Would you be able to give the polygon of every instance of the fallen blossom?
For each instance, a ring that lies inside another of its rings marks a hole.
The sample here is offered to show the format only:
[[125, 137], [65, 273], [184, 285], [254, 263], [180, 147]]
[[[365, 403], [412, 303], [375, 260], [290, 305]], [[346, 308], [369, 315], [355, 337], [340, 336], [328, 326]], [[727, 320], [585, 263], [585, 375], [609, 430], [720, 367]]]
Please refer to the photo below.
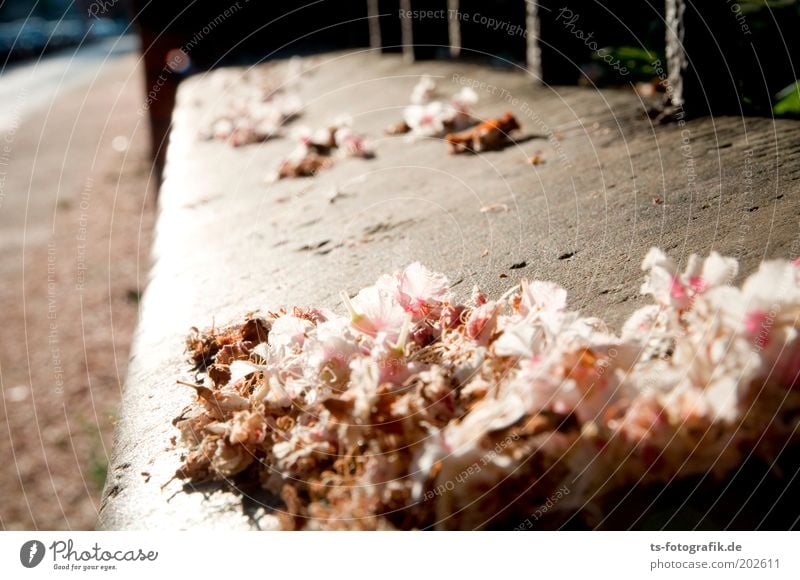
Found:
[[476, 123], [471, 113], [471, 108], [477, 104], [478, 96], [472, 88], [466, 87], [453, 95], [449, 101], [435, 100], [437, 90], [435, 81], [428, 76], [423, 76], [414, 88], [410, 98], [411, 104], [406, 107], [403, 112], [403, 121], [394, 124], [386, 128], [386, 133], [392, 135], [407, 133], [411, 139], [427, 137], [443, 137], [448, 133], [454, 131], [460, 131]]
[[283, 126], [300, 116], [304, 104], [296, 93], [297, 66], [294, 62], [286, 66], [264, 65], [244, 72], [234, 69], [222, 69], [211, 73], [210, 83], [219, 95], [212, 105], [211, 120], [199, 131], [202, 138], [224, 141], [235, 147], [265, 141], [279, 135]]
[[457, 133], [448, 133], [444, 139], [448, 143], [451, 153], [480, 152], [498, 150], [507, 146], [511, 141], [510, 134], [520, 128], [518, 121], [510, 112], [506, 112], [502, 117], [489, 119], [470, 129]]
[[370, 140], [352, 130], [352, 118], [347, 115], [340, 115], [329, 124], [328, 128], [315, 130], [305, 127], [298, 128], [294, 133], [294, 137], [298, 141], [298, 145], [288, 157], [281, 161], [276, 171], [269, 175], [267, 180], [271, 182], [286, 178], [309, 177], [316, 175], [319, 171], [332, 166], [336, 157], [343, 158], [352, 157], [366, 159], [374, 158], [374, 148]]
[[413, 89], [410, 99], [411, 103], [415, 105], [419, 105], [427, 103], [431, 101], [435, 95], [437, 86], [435, 81], [429, 75], [423, 75]]
[[276, 496], [276, 513], [282, 529], [347, 529], [472, 528], [487, 525], [512, 527], [567, 486], [558, 503], [548, 508], [548, 527], [600, 512], [631, 485], [664, 485], [679, 477], [732, 474], [751, 452], [769, 461], [796, 435], [800, 404], [800, 266], [784, 260], [766, 262], [739, 287], [730, 285], [739, 268], [735, 260], [713, 253], [704, 260], [692, 255], [683, 270], [666, 254], [654, 248], [644, 258], [645, 282], [641, 290], [656, 302], [634, 312], [617, 336], [601, 320], [567, 309], [567, 291], [550, 281], [525, 281], [493, 300], [476, 288], [466, 304], [454, 300], [446, 277], [415, 263], [364, 288], [352, 298], [342, 292], [346, 316], [322, 309], [296, 308], [259, 318], [251, 314], [243, 324], [193, 332], [186, 342], [193, 362], [205, 375], [202, 384], [188, 383], [196, 397], [174, 422], [186, 453], [177, 477], [194, 481], [212, 479], [260, 485]]

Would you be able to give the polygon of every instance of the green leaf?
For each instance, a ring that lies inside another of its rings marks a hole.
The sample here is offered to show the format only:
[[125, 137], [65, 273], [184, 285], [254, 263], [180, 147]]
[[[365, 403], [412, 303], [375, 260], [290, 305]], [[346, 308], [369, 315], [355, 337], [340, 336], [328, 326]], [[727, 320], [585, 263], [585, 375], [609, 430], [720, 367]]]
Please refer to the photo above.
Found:
[[778, 100], [773, 107], [774, 113], [778, 115], [800, 115], [800, 81], [797, 81], [782, 89], [776, 96]]

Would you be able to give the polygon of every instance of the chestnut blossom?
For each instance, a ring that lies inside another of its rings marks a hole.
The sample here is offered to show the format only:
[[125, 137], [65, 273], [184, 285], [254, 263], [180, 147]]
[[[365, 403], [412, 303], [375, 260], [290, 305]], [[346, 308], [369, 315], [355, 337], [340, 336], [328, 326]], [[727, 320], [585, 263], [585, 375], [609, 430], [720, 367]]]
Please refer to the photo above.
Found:
[[215, 99], [210, 122], [199, 133], [204, 138], [226, 141], [233, 146], [239, 146], [265, 141], [279, 135], [282, 127], [300, 115], [304, 105], [296, 92], [296, 88], [289, 83], [282, 82], [286, 77], [286, 72], [277, 67], [266, 67], [271, 69], [269, 75], [219, 71], [212, 74], [211, 83], [220, 93]]
[[285, 178], [313, 177], [321, 170], [332, 166], [335, 158], [356, 157], [366, 159], [373, 158], [375, 153], [371, 141], [365, 137], [354, 132], [352, 128], [353, 119], [348, 115], [339, 115], [326, 128], [314, 130], [307, 127], [302, 127], [295, 130], [293, 135], [299, 144], [289, 155], [280, 162], [277, 169], [267, 176], [267, 181], [272, 182]]
[[649, 272], [646, 280], [642, 287], [642, 293], [652, 295], [658, 303], [669, 306], [679, 311], [689, 307], [694, 297], [718, 286], [728, 284], [733, 280], [738, 270], [738, 265], [734, 258], [724, 258], [714, 251], [702, 263], [696, 255], [691, 255], [683, 273], [677, 272], [677, 265], [659, 249], [653, 247], [644, 258], [642, 269]]
[[411, 130], [412, 135], [419, 137], [432, 137], [444, 134], [446, 131], [446, 122], [452, 117], [453, 112], [447, 108], [444, 104], [439, 101], [434, 101], [423, 105], [411, 105], [406, 108], [403, 116], [405, 122]]
[[521, 314], [525, 316], [536, 313], [551, 312], [558, 312], [566, 309], [567, 299], [567, 292], [562, 287], [550, 282], [534, 281], [523, 285], [518, 308]]
[[379, 332], [391, 337], [398, 337], [406, 316], [404, 310], [391, 293], [383, 288], [374, 286], [363, 289], [351, 301], [345, 293], [341, 295], [350, 315], [353, 328], [370, 336], [376, 336]]
[[309, 379], [315, 379], [336, 389], [344, 389], [349, 379], [350, 371], [349, 365], [351, 360], [358, 355], [360, 349], [350, 331], [346, 320], [342, 318], [337, 318], [332, 320], [318, 324], [313, 332], [310, 347], [306, 349], [307, 357], [306, 369], [310, 372]]
[[435, 82], [427, 77], [423, 77], [415, 87], [411, 97], [411, 104], [404, 109], [403, 120], [412, 138], [427, 137], [441, 137], [450, 132], [463, 130], [474, 124], [475, 121], [469, 110], [478, 103], [478, 96], [472, 88], [465, 87], [453, 96], [449, 102], [433, 100], [436, 90]]
[[413, 89], [410, 99], [411, 103], [415, 105], [422, 105], [432, 100], [436, 92], [436, 83], [429, 75], [423, 75]]
[[270, 344], [277, 349], [281, 349], [298, 350], [303, 346], [306, 339], [307, 333], [313, 329], [313, 325], [307, 320], [291, 316], [282, 316], [273, 323], [270, 333]]
[[378, 280], [376, 285], [389, 291], [406, 312], [412, 314], [414, 323], [424, 319], [434, 319], [439, 317], [443, 305], [449, 298], [449, 281], [443, 274], [433, 273], [418, 262], [414, 262], [404, 269], [392, 276], [384, 276]]
[[446, 277], [417, 263], [381, 278], [352, 298], [342, 292], [346, 317], [324, 309], [297, 308], [242, 325], [196, 333], [186, 341], [196, 361], [211, 359], [210, 378], [193, 386], [197, 399], [174, 422], [188, 453], [177, 476], [194, 480], [257, 476], [257, 483], [281, 497], [280, 523], [288, 529], [480, 527], [509, 510], [501, 524], [518, 522], [522, 514], [507, 506], [507, 497], [524, 497], [523, 505], [541, 505], [568, 481], [570, 496], [547, 513], [556, 523], [588, 509], [597, 512], [632, 485], [664, 484], [681, 477], [710, 473], [719, 476], [733, 472], [751, 452], [770, 462], [796, 432], [800, 405], [800, 268], [795, 262], [767, 261], [739, 287], [730, 286], [739, 265], [713, 252], [705, 261], [693, 255], [682, 272], [668, 255], [654, 248], [643, 259], [647, 278], [641, 290], [656, 302], [634, 312], [617, 336], [601, 320], [567, 309], [567, 291], [552, 282], [527, 280], [494, 300], [475, 289], [467, 304], [454, 302]]
[[344, 127], [336, 130], [334, 136], [335, 143], [341, 156], [346, 157], [351, 157], [370, 158], [374, 156], [374, 149], [372, 143], [363, 136], [354, 132], [348, 127]]

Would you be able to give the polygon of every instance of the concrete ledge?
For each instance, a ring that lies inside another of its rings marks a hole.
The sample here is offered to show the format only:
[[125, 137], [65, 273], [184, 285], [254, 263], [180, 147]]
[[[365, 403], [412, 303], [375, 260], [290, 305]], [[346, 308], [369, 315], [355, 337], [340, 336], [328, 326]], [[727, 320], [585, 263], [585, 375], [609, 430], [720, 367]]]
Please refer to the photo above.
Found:
[[[193, 395], [175, 384], [176, 378], [189, 378], [183, 342], [190, 327], [222, 324], [251, 310], [310, 304], [339, 308], [337, 293], [371, 284], [377, 276], [417, 260], [445, 273], [467, 294], [475, 283], [494, 296], [522, 277], [555, 280], [570, 290], [570, 304], [618, 325], [639, 304], [640, 262], [649, 246], [658, 245], [677, 257], [713, 249], [739, 258], [745, 276], [764, 258], [787, 256], [797, 235], [800, 210], [800, 124], [787, 121], [729, 118], [701, 119], [679, 125], [653, 126], [644, 113], [644, 104], [632, 91], [536, 88], [524, 72], [503, 72], [457, 63], [404, 64], [400, 57], [345, 53], [322, 56], [300, 89], [308, 110], [297, 124], [319, 127], [341, 112], [353, 114], [356, 129], [376, 138], [376, 160], [344, 160], [312, 179], [265, 184], [264, 177], [295, 145], [286, 138], [235, 149], [222, 143], [199, 141], [196, 135], [215, 89], [199, 76], [180, 87], [162, 191], [150, 282], [143, 301], [99, 523], [104, 529], [255, 529], [270, 525], [258, 490], [229, 491], [216, 485], [194, 490], [171, 478], [179, 464], [180, 450], [171, 447], [172, 421]], [[450, 156], [438, 139], [409, 144], [401, 137], [383, 137], [383, 128], [400, 118], [413, 85], [421, 74], [437, 75], [443, 94], [455, 93], [462, 78], [486, 82], [476, 113], [490, 117], [510, 109], [520, 118], [526, 138], [504, 151], [477, 156]], [[344, 194], [331, 204], [324, 193], [339, 185]], [[480, 212], [489, 204], [507, 204], [507, 212]], [[545, 162], [534, 167], [526, 159], [539, 150]]]

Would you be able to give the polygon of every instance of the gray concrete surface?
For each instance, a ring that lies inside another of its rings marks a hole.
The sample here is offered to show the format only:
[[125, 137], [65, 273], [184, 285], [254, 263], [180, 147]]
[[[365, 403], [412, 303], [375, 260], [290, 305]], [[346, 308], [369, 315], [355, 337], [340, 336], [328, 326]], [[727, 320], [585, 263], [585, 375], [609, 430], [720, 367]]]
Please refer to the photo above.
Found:
[[[20, 76], [0, 74], [0, 198], [0, 303], [3, 315], [0, 343], [0, 478], [0, 530], [83, 530], [95, 527], [107, 465], [110, 459], [116, 414], [126, 374], [126, 363], [138, 317], [138, 291], [144, 289], [149, 267], [149, 235], [153, 224], [157, 181], [151, 173], [149, 126], [136, 112], [145, 94], [138, 54], [109, 54], [106, 62], [96, 53], [79, 51], [74, 60], [86, 69], [81, 83], [71, 77], [61, 86], [50, 60], [16, 67], [29, 86], [18, 93]], [[4, 111], [13, 119], [10, 130], [3, 130]], [[66, 59], [58, 55], [61, 66], [67, 67]]]
[[[713, 249], [740, 258], [746, 274], [763, 258], [789, 255], [797, 235], [800, 209], [800, 123], [766, 119], [706, 118], [679, 125], [653, 126], [644, 113], [646, 105], [633, 91], [534, 87], [523, 72], [498, 71], [461, 63], [430, 62], [407, 66], [399, 58], [353, 53], [322, 56], [300, 89], [308, 107], [300, 123], [318, 127], [337, 114], [350, 112], [358, 129], [376, 138], [376, 160], [345, 160], [313, 179], [265, 184], [264, 177], [294, 145], [285, 138], [239, 149], [195, 139], [205, 109], [196, 102], [211, 95], [207, 81], [197, 77], [181, 86], [163, 189], [150, 283], [144, 298], [99, 525], [113, 529], [258, 529], [265, 512], [257, 491], [232, 492], [219, 485], [194, 490], [170, 479], [179, 464], [180, 449], [170, 448], [171, 420], [193, 396], [174, 382], [189, 375], [182, 344], [189, 327], [223, 323], [252, 310], [311, 304], [340, 308], [336, 294], [342, 289], [353, 292], [382, 274], [416, 259], [448, 275], [462, 294], [476, 284], [495, 296], [522, 277], [556, 280], [570, 291], [570, 306], [604, 318], [617, 327], [643, 300], [638, 295], [641, 259], [651, 245], [661, 246], [678, 259]], [[413, 85], [421, 74], [436, 75], [446, 95], [458, 90], [453, 74], [496, 86], [481, 91], [477, 114], [487, 118], [512, 109], [524, 125], [519, 142], [503, 151], [477, 156], [450, 156], [436, 139], [409, 144], [401, 137], [383, 137], [382, 128], [399, 118]], [[482, 213], [481, 208], [494, 203], [507, 204], [508, 212]], [[342, 185], [344, 195], [331, 204], [324, 193]], [[528, 157], [539, 150], [545, 162], [537, 166], [527, 163]]]

